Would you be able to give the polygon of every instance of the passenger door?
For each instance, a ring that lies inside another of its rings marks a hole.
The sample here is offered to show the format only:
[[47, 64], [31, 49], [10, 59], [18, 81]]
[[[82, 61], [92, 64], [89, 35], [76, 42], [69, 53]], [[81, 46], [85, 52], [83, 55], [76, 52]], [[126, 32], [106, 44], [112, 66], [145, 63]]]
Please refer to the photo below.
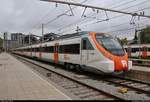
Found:
[[82, 39], [81, 53], [82, 64], [86, 64], [94, 58], [91, 57], [96, 57], [92, 55], [94, 54], [94, 49], [88, 38], [87, 37]]
[[142, 56], [143, 58], [147, 58], [148, 54], [147, 55], [148, 48], [147, 47], [143, 47]]
[[59, 48], [59, 44], [57, 42], [54, 47], [54, 63], [58, 64], [59, 58], [59, 53], [58, 55], [59, 50], [58, 52]]

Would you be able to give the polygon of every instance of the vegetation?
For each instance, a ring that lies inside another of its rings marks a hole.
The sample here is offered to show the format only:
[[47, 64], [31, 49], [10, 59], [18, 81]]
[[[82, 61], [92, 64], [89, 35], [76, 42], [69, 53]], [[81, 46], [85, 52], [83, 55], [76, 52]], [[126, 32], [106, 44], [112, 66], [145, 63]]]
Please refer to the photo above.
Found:
[[122, 46], [123, 45], [127, 45], [128, 43], [128, 42], [127, 38], [122, 38], [124, 39], [119, 39], [119, 40]]
[[[130, 44], [138, 44], [139, 42], [138, 43], [139, 40], [139, 36], [141, 40], [140, 41], [141, 44], [146, 44], [150, 43], [150, 26], [147, 26], [147, 27], [141, 30], [140, 31], [136, 31], [135, 36], [132, 43]], [[138, 33], [139, 32], [139, 35]]]
[[142, 44], [146, 44], [150, 43], [150, 26], [145, 27], [147, 28], [141, 30], [140, 34], [141, 38], [141, 42]]
[[0, 48], [4, 47], [3, 46], [3, 40], [4, 39], [0, 38]]

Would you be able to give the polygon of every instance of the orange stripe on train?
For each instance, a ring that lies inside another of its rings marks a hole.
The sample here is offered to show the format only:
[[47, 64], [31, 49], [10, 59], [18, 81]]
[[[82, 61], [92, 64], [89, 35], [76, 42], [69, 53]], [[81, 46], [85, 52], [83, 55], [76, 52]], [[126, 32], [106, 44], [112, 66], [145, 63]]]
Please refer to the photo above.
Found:
[[[113, 60], [115, 64], [115, 70], [117, 71], [126, 70], [127, 72], [128, 68], [128, 63], [127, 64], [128, 61], [128, 57], [126, 53], [125, 56], [119, 57], [120, 56], [116, 56], [112, 54], [106, 50], [104, 49], [106, 48], [104, 48], [97, 42], [96, 37], [96, 33], [94, 32], [90, 32], [92, 33], [89, 33], [91, 37], [97, 48], [103, 55], [111, 60]], [[122, 61], [126, 61], [126, 63], [127, 65], [125, 66], [124, 62]], [[103, 34], [105, 33], [100, 33]]]

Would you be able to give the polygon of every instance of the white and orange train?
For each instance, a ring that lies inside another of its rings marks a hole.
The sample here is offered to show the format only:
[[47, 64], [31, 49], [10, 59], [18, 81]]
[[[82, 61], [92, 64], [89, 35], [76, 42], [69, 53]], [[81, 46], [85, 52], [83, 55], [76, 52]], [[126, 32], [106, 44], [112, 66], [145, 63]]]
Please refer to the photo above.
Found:
[[128, 57], [126, 52], [120, 44], [117, 39], [109, 35], [104, 33], [86, 32], [80, 32], [78, 33], [71, 34], [67, 35], [64, 35], [53, 41], [33, 45], [19, 48], [13, 50], [13, 54], [14, 53], [31, 57], [35, 57], [39, 59], [51, 62], [58, 64], [62, 64], [71, 69], [81, 69], [83, 70], [92, 72], [97, 73], [111, 74], [116, 73], [125, 72], [129, 71], [132, 67], [132, 62], [128, 60]]
[[138, 45], [140, 44], [134, 44], [136, 45], [132, 45], [124, 46], [124, 48], [125, 48], [127, 52], [129, 57], [134, 58], [143, 58], [147, 59], [150, 58], [150, 44], [142, 44]]

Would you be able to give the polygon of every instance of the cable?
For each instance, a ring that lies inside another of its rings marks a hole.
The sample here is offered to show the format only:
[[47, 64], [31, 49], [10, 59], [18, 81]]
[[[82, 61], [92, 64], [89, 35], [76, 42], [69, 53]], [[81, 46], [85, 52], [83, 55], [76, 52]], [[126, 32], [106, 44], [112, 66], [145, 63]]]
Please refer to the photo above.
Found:
[[[52, 22], [56, 20], [58, 17], [56, 19], [52, 20]], [[148, 0], [144, 1], [145, 2]], [[130, 2], [131, 2], [131, 1], [130, 0]], [[133, 2], [133, 1], [132, 0], [132, 2]], [[128, 3], [129, 3], [129, 2], [128, 1]], [[137, 5], [137, 4], [136, 3], [136, 5]], [[135, 5], [134, 4], [134, 6], [135, 6]], [[133, 7], [133, 6], [132, 5], [132, 7]]]
[[[133, 27], [131, 28], [121, 29], [117, 30], [113, 30], [106, 32], [109, 33], [120, 31], [123, 31], [135, 29], [135, 27]], [[146, 25], [142, 26], [140, 27], [143, 27], [148, 26]]]
[[[35, 28], [39, 23], [42, 24], [40, 23], [47, 15], [48, 17], [49, 12], [48, 11], [48, 14], [47, 14], [43, 17], [42, 18], [38, 23], [35, 23], [37, 24], [32, 27]], [[58, 16], [47, 23], [45, 24], [51, 23], [60, 17], [62, 14], [58, 15]], [[88, 1], [89, 0], [84, 0], [84, 1], [80, 3], [84, 3]], [[69, 10], [64, 13], [63, 14], [70, 12], [70, 10]], [[51, 11], [53, 11], [52, 9]], [[76, 8], [76, 7], [75, 6], [75, 8]], [[74, 8], [73, 7], [73, 9], [74, 9]]]
[[[57, 17], [46, 23], [46, 25], [50, 23], [51, 23], [56, 20], [62, 16], [64, 15], [59, 16], [61, 15], [58, 15]], [[125, 4], [127, 4], [135, 1], [137, 0], [131, 0], [133, 1], [126, 2], [122, 4], [122, 5]], [[87, 0], [86, 0], [81, 3], [83, 3], [89, 1]], [[70, 12], [71, 11], [67, 11], [63, 14]], [[73, 7], [73, 9], [74, 9], [74, 8]], [[70, 24], [69, 23], [69, 25], [70, 25]], [[120, 6], [121, 6], [121, 5], [120, 5]]]
[[144, 1], [134, 5], [130, 6], [120, 9], [118, 10], [122, 10], [131, 8], [139, 5], [144, 4], [148, 2], [150, 2], [150, 0], [146, 0]]
[[[56, 20], [62, 16], [67, 15], [65, 14], [71, 11], [72, 10], [69, 10], [57, 16], [53, 19], [50, 21], [44, 24], [46, 25], [50, 23], [51, 23]], [[80, 3], [82, 4], [88, 1], [89, 0], [84, 0], [84, 1]], [[77, 8], [78, 7], [74, 7], [74, 8], [71, 9], [73, 10]]]
[[[138, 6], [139, 4], [136, 4], [136, 5], [131, 6], [127, 8], [123, 8], [122, 10], [127, 9], [132, 7]], [[136, 0], [129, 1], [122, 4], [128, 4], [128, 3], [135, 2]], [[122, 16], [122, 15], [121, 16], [119, 15], [119, 16], [112, 17], [111, 19], [114, 19]], [[146, 0], [146, 1], [142, 2], [142, 4], [149, 2], [149, 0]], [[115, 8], [119, 6], [115, 6], [111, 8]], [[67, 25], [67, 27], [70, 26], [70, 24], [69, 25]], [[140, 11], [139, 9], [138, 11]], [[98, 23], [97, 21], [96, 23]], [[72, 23], [71, 25], [73, 25]], [[141, 3], [140, 4], [141, 4]], [[121, 5], [120, 5], [121, 6]], [[148, 9], [148, 8], [147, 8]], [[143, 10], [143, 9], [142, 10]], [[124, 16], [124, 15], [123, 15]], [[77, 23], [76, 23], [77, 24]]]
[[41, 20], [42, 22], [44, 18], [50, 14], [50, 12], [54, 11], [55, 9], [55, 8], [51, 10], [47, 13], [46, 14], [46, 15], [41, 18], [39, 22], [35, 24], [32, 28], [34, 28], [39, 24], [41, 24]]
[[[132, 12], [136, 12], [146, 10], [150, 9], [150, 7], [145, 7], [145, 8], [138, 10]], [[111, 20], [114, 19], [124, 16], [125, 15], [120, 14], [122, 15], [115, 16], [110, 18]], [[88, 24], [88, 25], [100, 23], [98, 21], [90, 24]]]
[[130, 0], [132, 1], [128, 1], [117, 6], [112, 6], [111, 9], [113, 8], [117, 8], [122, 6], [123, 4], [123, 6], [131, 3], [136, 1], [138, 0]]

